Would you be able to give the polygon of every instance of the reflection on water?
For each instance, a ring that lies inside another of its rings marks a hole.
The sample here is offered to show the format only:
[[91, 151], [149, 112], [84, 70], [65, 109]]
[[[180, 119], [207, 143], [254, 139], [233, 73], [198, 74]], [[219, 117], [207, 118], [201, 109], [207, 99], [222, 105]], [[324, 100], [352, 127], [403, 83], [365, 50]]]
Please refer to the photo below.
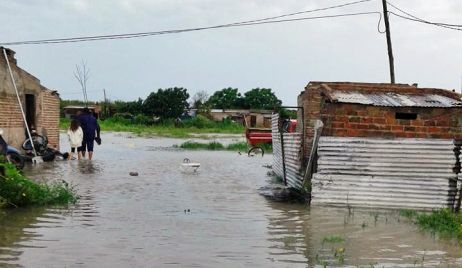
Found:
[[[271, 163], [273, 157], [252, 158], [232, 152], [186, 151], [165, 149], [182, 141], [171, 139], [126, 138], [122, 135], [107, 134], [103, 137], [105, 144], [95, 148], [95, 161], [59, 161], [26, 168], [25, 173], [37, 180], [66, 180], [77, 188], [81, 198], [78, 204], [67, 207], [35, 208], [0, 211], [0, 267], [128, 267], [316, 267], [330, 266], [419, 267], [462, 266], [462, 250], [455, 242], [443, 240], [418, 230], [395, 212], [387, 211], [353, 210], [321, 207], [307, 207], [301, 204], [274, 203], [258, 195], [257, 189], [267, 183], [265, 164]], [[202, 164], [197, 172], [186, 172], [180, 167], [185, 157]], [[138, 177], [129, 176], [130, 171], [140, 172]]]
[[[41, 238], [41, 235], [35, 233], [28, 230], [31, 226], [40, 224], [42, 222], [47, 220], [47, 215], [44, 215], [46, 209], [40, 208], [34, 208], [32, 209], [28, 209], [0, 210], [0, 266], [5, 266], [8, 264], [12, 264], [18, 261], [23, 252], [22, 247], [26, 246], [31, 241], [37, 240]], [[51, 219], [57, 216], [52, 216]]]
[[102, 169], [95, 161], [91, 161], [87, 159], [82, 159], [80, 162], [79, 160], [77, 164], [79, 172], [83, 174], [89, 174], [102, 173], [103, 170]]

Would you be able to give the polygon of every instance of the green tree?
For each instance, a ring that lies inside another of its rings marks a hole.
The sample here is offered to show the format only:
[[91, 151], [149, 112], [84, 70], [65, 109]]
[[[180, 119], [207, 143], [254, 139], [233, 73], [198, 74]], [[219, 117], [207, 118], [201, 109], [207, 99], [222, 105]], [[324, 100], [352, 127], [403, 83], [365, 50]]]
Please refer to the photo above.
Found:
[[270, 88], [255, 88], [245, 93], [243, 99], [245, 108], [256, 109], [262, 109], [271, 110], [280, 107], [283, 102], [277, 98]]
[[160, 89], [156, 92], [152, 92], [146, 99], [143, 103], [143, 110], [145, 114], [158, 116], [164, 119], [169, 118], [177, 118], [180, 116], [188, 109], [189, 105], [187, 101], [190, 95], [187, 93], [187, 89], [183, 88], [173, 87], [175, 88]]
[[115, 109], [117, 113], [129, 113], [133, 115], [143, 114], [143, 101], [140, 97], [138, 100], [132, 101], [123, 101], [119, 100], [114, 102]]
[[240, 101], [242, 98], [241, 94], [239, 93], [237, 88], [233, 88], [229, 87], [215, 92], [214, 93], [207, 101], [207, 105], [213, 108], [220, 109], [241, 108], [240, 103]]

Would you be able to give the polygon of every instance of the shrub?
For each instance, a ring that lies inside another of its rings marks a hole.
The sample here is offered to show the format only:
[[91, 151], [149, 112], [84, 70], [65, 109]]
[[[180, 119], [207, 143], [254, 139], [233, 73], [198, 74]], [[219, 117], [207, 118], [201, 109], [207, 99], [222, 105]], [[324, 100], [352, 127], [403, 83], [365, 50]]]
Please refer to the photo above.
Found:
[[457, 238], [462, 246], [462, 215], [458, 213], [454, 213], [447, 209], [442, 209], [438, 210], [435, 210], [430, 213], [421, 213], [417, 212], [401, 211], [400, 214], [404, 216], [414, 220], [422, 229], [437, 233], [443, 236]]
[[142, 114], [139, 114], [135, 116], [132, 121], [134, 124], [145, 125], [151, 125], [155, 123], [154, 119], [153, 118]]
[[195, 127], [200, 129], [205, 128], [211, 128], [215, 127], [215, 122], [202, 115], [197, 115], [196, 117], [189, 119], [183, 121], [183, 125], [186, 127]]
[[0, 175], [0, 201], [1, 205], [20, 207], [20, 206], [54, 204], [65, 204], [77, 202], [78, 197], [74, 190], [64, 181], [56, 182], [49, 184], [42, 184], [31, 181], [20, 173], [12, 164], [6, 163], [0, 163], [0, 168], [4, 170], [4, 175]]

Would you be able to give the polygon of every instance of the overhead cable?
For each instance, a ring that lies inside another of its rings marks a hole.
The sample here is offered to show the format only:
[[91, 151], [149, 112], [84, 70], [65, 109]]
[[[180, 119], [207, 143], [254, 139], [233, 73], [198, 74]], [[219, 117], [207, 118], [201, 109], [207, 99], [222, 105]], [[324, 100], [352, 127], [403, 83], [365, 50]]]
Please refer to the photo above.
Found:
[[399, 8], [395, 5], [387, 1], [388, 5], [389, 5], [397, 10], [402, 13], [406, 15], [406, 16], [398, 14], [394, 12], [391, 11], [387, 12], [403, 19], [404, 19], [417, 22], [436, 26], [449, 29], [454, 30], [462, 31], [462, 25], [433, 22], [420, 18], [405, 11]]
[[275, 20], [280, 18], [327, 10], [337, 8], [358, 4], [371, 1], [372, 0], [361, 0], [338, 5], [292, 13], [259, 19], [225, 24], [205, 27], [190, 28], [159, 31], [144, 32], [107, 35], [88, 36], [67, 38], [48, 39], [24, 41], [4, 42], [0, 43], [0, 46], [27, 45], [42, 44], [51, 44], [64, 43], [83, 42], [104, 40], [136, 38], [159, 35], [181, 33], [186, 32], [208, 30], [222, 28], [236, 27], [257, 25], [266, 24], [278, 23], [307, 20], [322, 19], [344, 17], [354, 16], [375, 14], [380, 12], [369, 12], [351, 13], [310, 17]]

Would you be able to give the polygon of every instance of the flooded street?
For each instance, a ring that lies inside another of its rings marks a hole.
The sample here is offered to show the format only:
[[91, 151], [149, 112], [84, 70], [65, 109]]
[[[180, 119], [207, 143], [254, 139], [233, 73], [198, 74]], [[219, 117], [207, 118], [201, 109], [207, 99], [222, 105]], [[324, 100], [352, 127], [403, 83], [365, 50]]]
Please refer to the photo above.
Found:
[[[126, 134], [104, 133], [102, 146], [96, 146], [94, 161], [59, 161], [26, 168], [25, 173], [36, 180], [63, 179], [74, 185], [81, 197], [77, 204], [64, 207], [31, 208], [0, 211], [0, 267], [234, 267], [321, 267], [325, 266], [354, 267], [462, 267], [462, 249], [456, 242], [440, 239], [419, 230], [395, 212], [351, 210], [341, 208], [307, 207], [302, 204], [275, 203], [258, 195], [258, 188], [267, 185], [270, 179], [264, 166], [272, 163], [272, 154], [252, 158], [234, 152], [212, 151], [188, 151], [172, 148], [173, 144], [181, 144], [183, 140], [163, 138], [127, 138]], [[182, 169], [181, 165], [185, 157], [202, 164], [197, 173]], [[66, 140], [62, 139], [61, 148], [68, 149]], [[137, 171], [140, 176], [129, 176], [130, 171]]]

